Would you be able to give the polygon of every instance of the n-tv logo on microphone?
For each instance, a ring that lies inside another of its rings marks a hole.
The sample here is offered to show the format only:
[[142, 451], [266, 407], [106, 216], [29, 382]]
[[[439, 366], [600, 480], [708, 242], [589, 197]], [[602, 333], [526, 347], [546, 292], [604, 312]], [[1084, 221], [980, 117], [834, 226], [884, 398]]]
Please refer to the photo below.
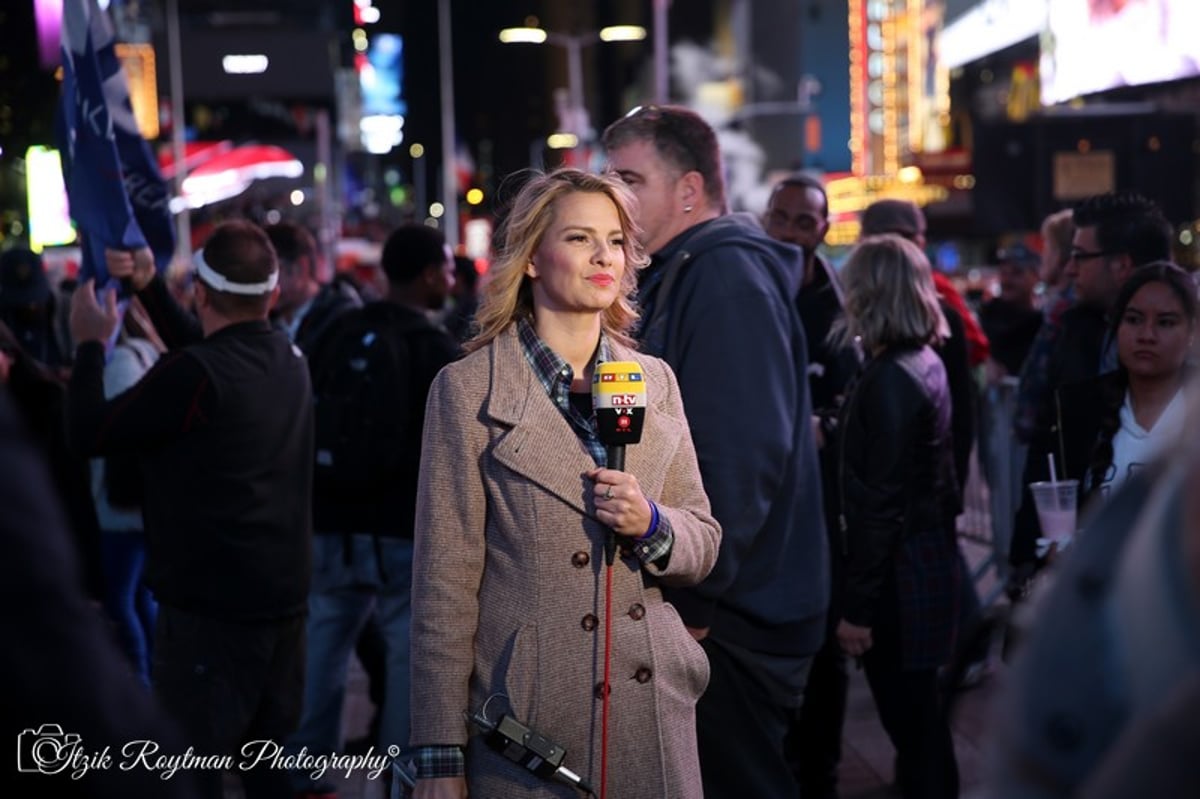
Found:
[[604, 445], [621, 445], [638, 443], [642, 432], [646, 403], [646, 388], [641, 367], [635, 362], [606, 362], [598, 364], [593, 377], [593, 406], [596, 416], [599, 438]]

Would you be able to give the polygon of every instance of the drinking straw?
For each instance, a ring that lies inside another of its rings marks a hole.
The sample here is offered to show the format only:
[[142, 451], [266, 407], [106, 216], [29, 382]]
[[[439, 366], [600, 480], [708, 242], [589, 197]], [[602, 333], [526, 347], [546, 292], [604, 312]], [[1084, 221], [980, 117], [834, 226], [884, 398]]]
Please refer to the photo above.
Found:
[[1059, 507], [1060, 500], [1057, 488], [1058, 481], [1057, 476], [1055, 460], [1053, 452], [1047, 454], [1049, 468], [1051, 487], [1051, 492], [1053, 499], [1053, 506], [1056, 511], [1063, 510]]

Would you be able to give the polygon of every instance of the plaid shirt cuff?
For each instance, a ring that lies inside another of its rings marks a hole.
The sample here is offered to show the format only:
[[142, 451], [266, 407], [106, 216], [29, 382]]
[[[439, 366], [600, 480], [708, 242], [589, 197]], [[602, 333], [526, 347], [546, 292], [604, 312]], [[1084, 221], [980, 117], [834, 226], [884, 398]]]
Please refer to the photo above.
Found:
[[674, 540], [674, 535], [669, 521], [665, 515], [660, 515], [659, 523], [656, 531], [646, 539], [632, 542], [632, 549], [642, 563], [655, 565], [660, 568], [665, 568], [666, 559], [672, 551]]
[[418, 779], [427, 779], [461, 777], [465, 777], [465, 757], [461, 747], [452, 745], [432, 745], [417, 747], [413, 753], [413, 758], [416, 765]]

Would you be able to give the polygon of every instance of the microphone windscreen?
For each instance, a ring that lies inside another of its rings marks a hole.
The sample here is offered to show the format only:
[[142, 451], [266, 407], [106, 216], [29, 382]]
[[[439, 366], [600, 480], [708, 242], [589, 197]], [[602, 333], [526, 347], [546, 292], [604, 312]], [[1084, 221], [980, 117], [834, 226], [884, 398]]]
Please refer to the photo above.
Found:
[[642, 369], [638, 363], [631, 361], [613, 361], [598, 364], [593, 376], [592, 395], [600, 441], [607, 446], [618, 446], [639, 443], [641, 435], [646, 405], [646, 386]]

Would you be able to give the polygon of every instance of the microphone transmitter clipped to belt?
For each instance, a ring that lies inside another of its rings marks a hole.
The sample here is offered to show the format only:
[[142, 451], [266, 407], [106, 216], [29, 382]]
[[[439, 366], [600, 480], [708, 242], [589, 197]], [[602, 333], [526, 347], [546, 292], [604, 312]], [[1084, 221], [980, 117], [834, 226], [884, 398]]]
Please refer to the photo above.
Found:
[[523, 724], [510, 715], [505, 714], [496, 722], [492, 722], [481, 711], [470, 715], [470, 721], [484, 731], [484, 739], [488, 746], [513, 762], [540, 777], [564, 782], [589, 794], [594, 794], [593, 788], [583, 779], [562, 765], [566, 750], [542, 734]]

